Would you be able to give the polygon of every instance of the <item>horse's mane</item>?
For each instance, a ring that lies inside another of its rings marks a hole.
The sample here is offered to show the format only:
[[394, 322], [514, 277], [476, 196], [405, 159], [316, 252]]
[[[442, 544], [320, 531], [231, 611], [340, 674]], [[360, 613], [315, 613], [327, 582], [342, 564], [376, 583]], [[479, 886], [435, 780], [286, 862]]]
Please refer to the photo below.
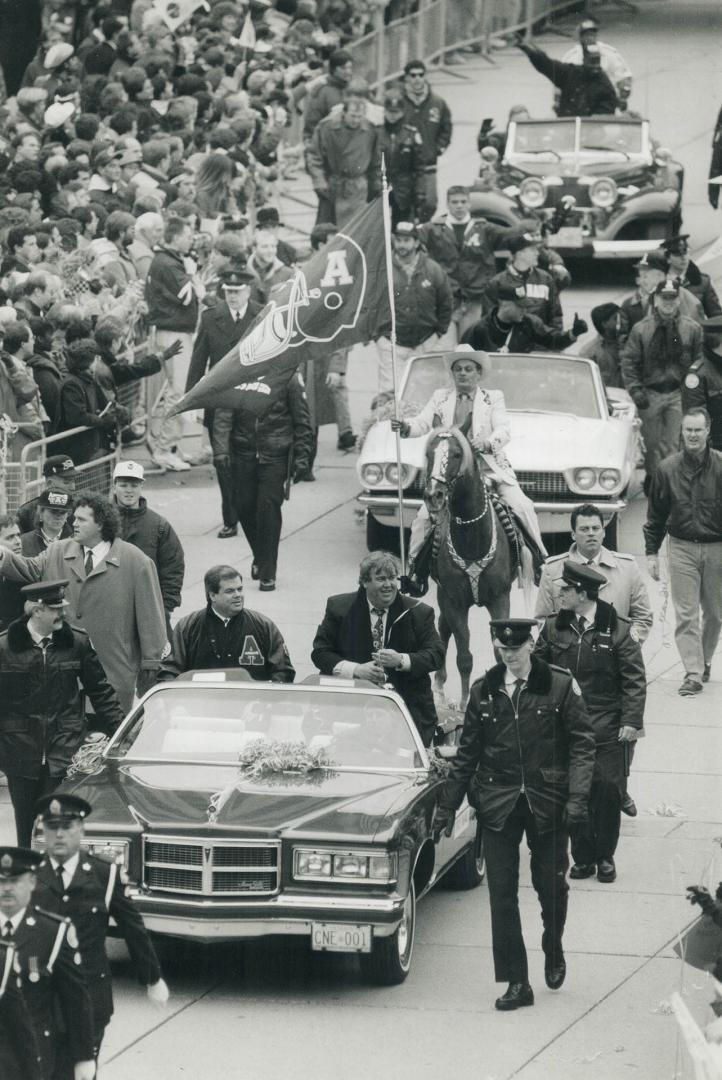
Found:
[[462, 460], [458, 475], [472, 475], [475, 467], [473, 451], [467, 438], [458, 426], [450, 426], [452, 427], [435, 429], [433, 433], [433, 437], [454, 437], [460, 446], [462, 451]]

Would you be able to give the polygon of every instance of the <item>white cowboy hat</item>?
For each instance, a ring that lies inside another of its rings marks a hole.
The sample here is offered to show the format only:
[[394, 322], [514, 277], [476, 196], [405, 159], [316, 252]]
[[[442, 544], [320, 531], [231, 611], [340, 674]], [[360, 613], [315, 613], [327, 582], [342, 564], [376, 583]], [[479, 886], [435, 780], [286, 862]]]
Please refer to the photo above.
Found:
[[445, 359], [450, 371], [453, 371], [453, 367], [455, 362], [461, 359], [472, 360], [480, 370], [482, 378], [490, 375], [492, 370], [492, 363], [488, 354], [482, 351], [474, 351], [469, 345], [458, 345], [454, 351], [446, 354]]

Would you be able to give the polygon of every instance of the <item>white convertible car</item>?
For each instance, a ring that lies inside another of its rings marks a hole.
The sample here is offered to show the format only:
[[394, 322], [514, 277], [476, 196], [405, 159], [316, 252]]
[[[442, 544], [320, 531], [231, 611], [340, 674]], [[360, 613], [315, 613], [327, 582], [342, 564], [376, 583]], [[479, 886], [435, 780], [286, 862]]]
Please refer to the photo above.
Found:
[[[591, 503], [601, 508], [607, 528], [606, 546], [616, 547], [617, 518], [626, 506], [626, 497], [636, 481], [639, 424], [633, 402], [625, 390], [604, 387], [597, 365], [589, 359], [563, 354], [525, 354], [491, 354], [493, 370], [485, 385], [502, 390], [511, 416], [512, 437], [506, 451], [522, 488], [533, 499], [543, 533], [568, 533], [570, 511], [582, 502]], [[399, 523], [395, 440], [388, 418], [375, 423], [367, 434], [357, 466], [363, 490], [358, 499], [367, 509], [367, 543], [370, 550], [392, 546]], [[443, 354], [428, 354], [410, 359], [400, 389], [400, 413], [404, 418], [418, 413], [436, 389], [453, 385]], [[422, 500], [427, 436], [402, 440], [403, 524], [409, 527]]]

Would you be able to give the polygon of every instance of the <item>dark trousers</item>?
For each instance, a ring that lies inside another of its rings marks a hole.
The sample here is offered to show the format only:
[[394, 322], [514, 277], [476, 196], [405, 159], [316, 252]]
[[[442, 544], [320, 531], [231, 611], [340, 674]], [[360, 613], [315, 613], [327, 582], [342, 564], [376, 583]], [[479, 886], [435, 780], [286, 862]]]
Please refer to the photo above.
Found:
[[251, 549], [261, 580], [275, 579], [282, 518], [281, 510], [284, 499], [284, 487], [287, 476], [287, 457], [265, 464], [250, 458], [234, 457], [232, 461], [234, 501], [238, 519]]
[[63, 777], [51, 777], [48, 771], [47, 765], [44, 765], [39, 776], [35, 778], [30, 778], [11, 776], [7, 777], [8, 789], [14, 812], [18, 846], [27, 848], [31, 847], [32, 833], [35, 817], [34, 808], [37, 800], [58, 786]]
[[327, 195], [317, 194], [318, 202], [317, 215], [315, 224], [336, 224], [335, 200]]
[[577, 827], [572, 831], [571, 844], [572, 857], [575, 863], [592, 864], [613, 857], [617, 847], [620, 830], [622, 793], [625, 780], [623, 744], [597, 745], [594, 775], [588, 804], [589, 824]]
[[569, 865], [567, 852], [568, 836], [564, 830], [539, 833], [526, 797], [522, 794], [501, 830], [482, 829], [490, 899], [495, 976], [496, 982], [526, 982], [528, 978], [527, 956], [522, 933], [518, 898], [520, 846], [524, 832], [531, 855], [531, 870], [532, 882], [540, 902], [543, 926], [542, 947], [549, 964], [556, 964], [563, 958], [562, 938], [566, 917], [569, 886], [565, 878]]
[[224, 526], [232, 529], [236, 527], [239, 522], [234, 503], [233, 482], [233, 476], [230, 464], [225, 465], [215, 464], [217, 481], [220, 491], [221, 497], [222, 517]]

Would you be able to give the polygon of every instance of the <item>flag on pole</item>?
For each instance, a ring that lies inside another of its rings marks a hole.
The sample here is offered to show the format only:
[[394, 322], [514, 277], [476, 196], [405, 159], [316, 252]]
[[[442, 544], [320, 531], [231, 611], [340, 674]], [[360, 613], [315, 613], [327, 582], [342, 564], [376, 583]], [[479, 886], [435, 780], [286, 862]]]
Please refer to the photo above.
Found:
[[253, 51], [256, 45], [256, 32], [249, 12], [246, 16], [238, 41], [240, 47]]
[[329, 351], [375, 339], [390, 318], [381, 199], [377, 199], [364, 207], [318, 252], [302, 265], [292, 278], [275, 287], [267, 305], [257, 317], [242, 340], [181, 399], [173, 412], [210, 408], [244, 408], [258, 415], [265, 412], [288, 382], [298, 365], [318, 354], [318, 346], [328, 344]]
[[181, 25], [188, 20], [197, 9], [202, 7], [207, 10], [211, 10], [206, 0], [153, 0], [152, 12], [161, 17], [170, 30], [174, 32]]

